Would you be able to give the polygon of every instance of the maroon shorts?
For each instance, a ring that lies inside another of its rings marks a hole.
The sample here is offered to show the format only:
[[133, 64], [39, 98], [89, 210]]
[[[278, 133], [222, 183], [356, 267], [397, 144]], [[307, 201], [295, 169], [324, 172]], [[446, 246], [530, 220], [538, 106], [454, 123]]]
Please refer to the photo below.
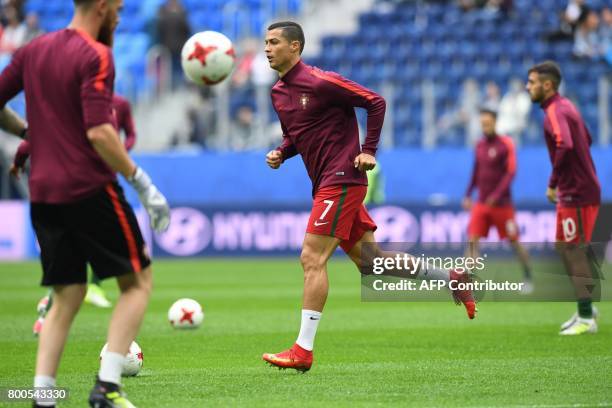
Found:
[[556, 239], [559, 242], [574, 243], [590, 243], [592, 235], [599, 209], [599, 205], [591, 205], [580, 207], [563, 207], [557, 206]]
[[332, 236], [341, 240], [340, 245], [345, 252], [349, 252], [360, 239], [366, 231], [375, 231], [377, 227], [363, 203], [367, 190], [367, 186], [359, 185], [338, 185], [321, 188], [316, 192], [306, 232], [311, 234]]
[[479, 237], [487, 237], [491, 226], [495, 226], [498, 232], [500, 239], [507, 239], [511, 241], [516, 241], [519, 237], [518, 228], [515, 219], [514, 208], [511, 206], [496, 207], [477, 202], [472, 208], [470, 220], [468, 228], [468, 235], [470, 238]]

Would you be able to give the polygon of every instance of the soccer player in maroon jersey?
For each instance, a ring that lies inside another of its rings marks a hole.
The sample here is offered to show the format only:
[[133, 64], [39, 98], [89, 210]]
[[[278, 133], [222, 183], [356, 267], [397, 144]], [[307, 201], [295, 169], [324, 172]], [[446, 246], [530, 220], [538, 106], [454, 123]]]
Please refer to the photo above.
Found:
[[[285, 161], [300, 153], [313, 185], [313, 205], [300, 258], [304, 273], [304, 286], [301, 327], [297, 340], [291, 349], [277, 354], [265, 353], [263, 359], [273, 365], [303, 371], [309, 370], [312, 364], [314, 339], [328, 292], [327, 262], [339, 244], [359, 268], [371, 263], [367, 260], [375, 256], [389, 256], [376, 245], [373, 233], [376, 228], [363, 203], [367, 188], [366, 171], [373, 169], [376, 164], [375, 156], [385, 113], [385, 100], [372, 91], [337, 74], [306, 65], [300, 60], [305, 41], [301, 27], [295, 22], [278, 22], [267, 28], [265, 51], [271, 67], [279, 73], [280, 78], [272, 90], [272, 100], [283, 130], [282, 145], [266, 155], [267, 165], [276, 170]], [[418, 278], [425, 279], [466, 280], [467, 274], [424, 268], [418, 271]], [[365, 108], [368, 113], [366, 142], [360, 147], [357, 122], [354, 107]], [[455, 291], [453, 295], [457, 301], [464, 303], [469, 317], [473, 318], [476, 312], [474, 300], [470, 291]]]
[[[134, 214], [116, 180], [116, 173], [121, 173], [138, 192], [140, 200], [149, 214], [152, 227], [159, 231], [167, 228], [169, 221], [169, 208], [166, 200], [152, 183], [147, 174], [130, 159], [113, 125], [112, 100], [114, 77], [114, 67], [111, 49], [114, 32], [124, 0], [74, 0], [75, 12], [70, 27], [38, 37], [15, 53], [10, 64], [0, 75], [0, 107], [21, 91], [25, 91], [31, 159], [31, 174], [29, 180], [32, 223], [40, 245], [43, 274], [42, 285], [54, 287], [54, 301], [40, 335], [34, 382], [35, 387], [55, 387], [58, 366], [71, 324], [85, 296], [87, 264], [102, 278], [116, 277], [121, 294], [110, 322], [107, 339], [109, 351], [102, 359], [97, 379], [89, 398], [90, 405], [97, 407], [133, 407], [121, 391], [120, 376], [126, 353], [142, 322], [152, 287], [151, 262]], [[4, 108], [0, 117], [0, 127], [18, 135], [16, 119]], [[53, 407], [53, 402], [37, 400], [34, 404]]]
[[[501, 239], [507, 239], [517, 255], [524, 271], [524, 283], [522, 293], [530, 293], [533, 289], [528, 254], [525, 248], [519, 243], [519, 233], [515, 219], [514, 210], [512, 203], [510, 187], [516, 172], [516, 157], [514, 143], [509, 136], [499, 135], [495, 132], [497, 113], [489, 109], [482, 109], [480, 115], [480, 121], [484, 136], [477, 144], [475, 152], [475, 160], [471, 180], [466, 192], [463, 204], [464, 209], [471, 210], [468, 232], [469, 247], [468, 256], [475, 258], [479, 256], [479, 240], [487, 236], [491, 226], [495, 226]], [[478, 189], [478, 200], [474, 205], [471, 198], [474, 189]]]
[[136, 142], [136, 133], [129, 101], [125, 98], [117, 94], [113, 95], [113, 108], [116, 119], [117, 127], [117, 131], [120, 132], [123, 130], [125, 137], [124, 144], [127, 151], [130, 151], [134, 146]]
[[572, 317], [561, 326], [560, 335], [577, 335], [597, 332], [597, 310], [592, 305], [592, 297], [589, 288], [592, 276], [588, 266], [589, 262], [585, 247], [590, 243], [601, 200], [601, 188], [590, 152], [592, 138], [581, 115], [572, 102], [557, 92], [562, 79], [561, 70], [555, 61], [546, 61], [533, 66], [528, 72], [528, 81], [526, 87], [534, 103], [539, 103], [545, 113], [544, 126], [544, 134], [552, 167], [546, 195], [549, 201], [556, 204], [557, 214], [556, 242], [565, 266], [576, 290], [578, 310]]
[[[129, 101], [116, 93], [113, 97], [113, 112], [117, 132], [123, 131], [125, 134], [124, 146], [129, 152], [133, 147], [136, 141], [136, 135]], [[95, 273], [91, 273], [91, 278], [84, 301], [95, 306], [103, 308], [108, 308], [113, 305], [108, 299], [104, 290], [101, 286], [101, 280]], [[11, 175], [18, 179], [20, 173], [25, 171], [25, 165], [30, 154], [30, 143], [25, 139], [19, 146], [15, 155], [13, 163], [9, 171]], [[46, 315], [52, 305], [53, 290], [49, 290], [48, 294], [38, 302], [41, 307], [37, 307], [38, 316], [33, 326], [33, 335], [38, 336], [41, 330]]]

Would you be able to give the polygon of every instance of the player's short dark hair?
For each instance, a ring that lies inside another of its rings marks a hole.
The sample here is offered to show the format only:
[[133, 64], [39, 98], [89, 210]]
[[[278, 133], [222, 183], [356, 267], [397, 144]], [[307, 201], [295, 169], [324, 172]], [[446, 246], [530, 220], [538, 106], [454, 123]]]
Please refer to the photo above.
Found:
[[86, 8], [92, 5], [95, 1], [96, 0], [73, 0], [75, 7], [86, 7]]
[[489, 107], [481, 107], [479, 111], [480, 111], [480, 114], [487, 114], [493, 116], [496, 120], [498, 115], [497, 111]]
[[303, 52], [305, 44], [305, 38], [304, 33], [302, 27], [298, 23], [290, 21], [282, 21], [271, 24], [268, 28], [268, 31], [280, 28], [282, 31], [282, 36], [287, 39], [290, 43], [294, 41], [300, 42], [300, 54]]
[[527, 73], [537, 72], [544, 80], [548, 80], [552, 81], [554, 88], [558, 89], [561, 83], [562, 79], [562, 75], [561, 70], [558, 64], [555, 61], [549, 60], [537, 64], [531, 67]]

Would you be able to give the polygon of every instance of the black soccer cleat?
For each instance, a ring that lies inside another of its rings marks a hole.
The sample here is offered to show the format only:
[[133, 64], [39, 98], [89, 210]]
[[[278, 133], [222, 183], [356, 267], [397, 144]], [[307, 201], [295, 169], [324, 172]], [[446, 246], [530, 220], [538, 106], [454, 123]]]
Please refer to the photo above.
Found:
[[116, 384], [100, 381], [98, 378], [89, 396], [89, 406], [93, 408], [136, 408], [126, 397], [126, 396], [121, 390], [120, 386]]

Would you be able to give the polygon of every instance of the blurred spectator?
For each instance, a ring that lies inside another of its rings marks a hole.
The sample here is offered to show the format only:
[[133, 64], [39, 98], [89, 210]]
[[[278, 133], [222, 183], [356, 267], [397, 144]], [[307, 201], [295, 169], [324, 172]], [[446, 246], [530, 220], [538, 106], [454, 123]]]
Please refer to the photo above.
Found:
[[11, 54], [20, 47], [25, 44], [26, 34], [26, 26], [20, 21], [18, 12], [16, 8], [12, 6], [5, 8], [5, 15], [7, 20], [7, 24], [4, 28], [0, 42], [0, 54]]
[[247, 86], [251, 78], [252, 65], [256, 55], [258, 43], [253, 39], [249, 39], [245, 40], [242, 47], [241, 47], [243, 51], [241, 52], [236, 64], [236, 67], [232, 75], [231, 81], [233, 86], [239, 88]]
[[529, 115], [531, 109], [532, 103], [528, 93], [524, 91], [523, 82], [519, 79], [515, 78], [511, 80], [509, 90], [503, 97], [499, 105], [497, 125], [497, 133], [511, 136], [517, 145], [520, 141], [520, 137], [526, 129], [528, 125]]
[[40, 27], [38, 15], [34, 12], [30, 12], [26, 17], [26, 21], [25, 22], [26, 26], [25, 43], [29, 42], [40, 35], [44, 34], [44, 30]]
[[458, 5], [461, 10], [465, 12], [468, 12], [482, 7], [486, 4], [486, 0], [458, 0]]
[[585, 10], [579, 18], [575, 34], [574, 45], [573, 51], [575, 56], [582, 58], [597, 58], [603, 55], [602, 48], [601, 50], [602, 45], [598, 36], [599, 18], [597, 14], [594, 10]]
[[612, 65], [612, 9], [609, 7], [604, 7], [601, 13], [601, 20], [599, 36], [602, 51], [606, 60]]
[[252, 107], [248, 105], [244, 105], [239, 107], [236, 113], [236, 117], [231, 126], [231, 135], [230, 148], [234, 150], [243, 150], [252, 146], [252, 142], [250, 140], [254, 132], [255, 118], [254, 111]]
[[438, 122], [439, 134], [442, 134], [441, 139], [445, 139], [445, 134], [453, 130], [463, 131], [466, 136], [467, 143], [472, 144], [480, 137], [479, 110], [481, 101], [478, 82], [472, 78], [468, 78], [463, 83], [463, 87], [458, 106], [456, 110], [444, 114]]
[[585, 3], [585, 0], [569, 0], [566, 9], [559, 14], [560, 25], [558, 30], [548, 34], [546, 38], [550, 41], [557, 41], [572, 40], [576, 26], [580, 17], [588, 8]]
[[181, 65], [181, 51], [184, 44], [190, 36], [191, 31], [187, 17], [186, 11], [179, 0], [168, 0], [159, 7], [157, 18], [157, 36], [159, 43], [167, 48], [171, 55], [172, 61], [173, 87], [182, 82], [183, 75]]
[[23, 13], [24, 8], [25, 0], [1, 0], [2, 10], [2, 15], [3, 23], [7, 24], [6, 23], [8, 19], [6, 17], [6, 10], [9, 8], [14, 8], [17, 12], [18, 18], [21, 22], [24, 18], [24, 11]]
[[584, 0], [569, 0], [568, 4], [565, 10], [563, 17], [563, 21], [567, 23], [573, 29], [577, 24], [579, 19], [583, 12], [587, 11], [587, 7]]
[[501, 99], [501, 92], [497, 84], [493, 81], [488, 81], [485, 87], [485, 92], [484, 99], [481, 105], [481, 109], [482, 108], [496, 112], [498, 111]]
[[467, 12], [478, 11], [476, 18], [479, 19], [490, 19], [508, 15], [511, 11], [513, 6], [513, 0], [458, 0], [458, 6], [462, 11]]

